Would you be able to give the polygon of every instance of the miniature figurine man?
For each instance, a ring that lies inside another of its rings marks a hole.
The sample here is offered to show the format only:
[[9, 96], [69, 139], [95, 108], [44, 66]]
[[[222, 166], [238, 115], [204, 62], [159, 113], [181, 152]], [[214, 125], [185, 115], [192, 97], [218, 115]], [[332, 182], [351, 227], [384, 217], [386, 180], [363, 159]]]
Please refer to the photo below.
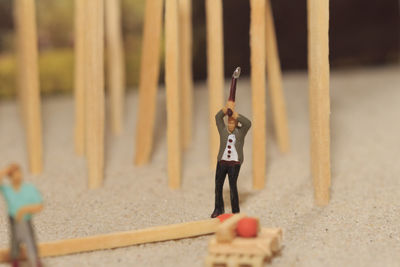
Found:
[[[210, 217], [214, 218], [224, 213], [223, 190], [223, 185], [227, 174], [228, 174], [230, 190], [230, 196], [232, 213], [240, 213], [239, 203], [239, 199], [237, 187], [237, 181], [241, 165], [244, 159], [243, 156], [243, 147], [246, 135], [251, 126], [251, 121], [244, 116], [234, 111], [235, 105], [236, 81], [240, 74], [240, 68], [237, 68], [233, 74], [232, 79], [229, 99], [225, 107], [222, 108], [215, 116], [217, 126], [220, 137], [220, 147], [217, 159], [217, 163], [215, 179], [215, 209]], [[228, 123], [226, 127], [223, 119], [226, 114], [228, 117]], [[241, 124], [239, 128], [238, 122]]]
[[[16, 164], [12, 164], [0, 172], [0, 192], [2, 193], [7, 205], [10, 223], [11, 243], [10, 255], [12, 267], [19, 267], [19, 260], [20, 244], [24, 243], [26, 248], [27, 256], [30, 266], [35, 267], [40, 267], [41, 263], [39, 257], [34, 233], [31, 220], [33, 214], [40, 212], [43, 208], [41, 195], [34, 185], [23, 181], [20, 166]], [[3, 183], [3, 176], [8, 175], [10, 183]]]

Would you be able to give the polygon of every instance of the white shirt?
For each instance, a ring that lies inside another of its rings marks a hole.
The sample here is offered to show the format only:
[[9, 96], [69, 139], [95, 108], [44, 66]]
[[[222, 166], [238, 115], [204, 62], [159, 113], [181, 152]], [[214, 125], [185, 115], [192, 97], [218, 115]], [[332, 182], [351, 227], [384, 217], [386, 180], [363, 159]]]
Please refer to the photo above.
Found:
[[221, 160], [228, 161], [239, 161], [238, 158], [238, 154], [235, 147], [236, 139], [235, 135], [234, 134], [230, 134], [228, 137], [225, 150], [222, 156]]

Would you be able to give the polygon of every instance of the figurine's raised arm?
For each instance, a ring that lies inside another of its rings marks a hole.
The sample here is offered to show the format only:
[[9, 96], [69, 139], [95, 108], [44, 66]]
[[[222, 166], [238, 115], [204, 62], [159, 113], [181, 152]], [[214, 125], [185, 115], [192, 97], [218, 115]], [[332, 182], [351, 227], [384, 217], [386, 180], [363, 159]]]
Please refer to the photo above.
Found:
[[229, 111], [233, 112], [233, 111], [235, 107], [235, 103], [232, 101], [228, 101], [226, 105], [215, 115], [216, 124], [219, 132], [223, 131], [222, 130], [225, 126], [225, 124], [223, 120], [223, 117], [228, 114]]
[[221, 132], [225, 125], [223, 119], [224, 115], [225, 117], [226, 112], [226, 108], [225, 107], [219, 111], [215, 116], [216, 123], [218, 131]]
[[251, 122], [248, 118], [241, 114], [234, 112], [233, 117], [238, 120], [237, 121], [241, 123], [241, 128], [239, 128], [239, 131], [242, 132], [243, 135], [246, 135], [248, 131], [251, 127]]

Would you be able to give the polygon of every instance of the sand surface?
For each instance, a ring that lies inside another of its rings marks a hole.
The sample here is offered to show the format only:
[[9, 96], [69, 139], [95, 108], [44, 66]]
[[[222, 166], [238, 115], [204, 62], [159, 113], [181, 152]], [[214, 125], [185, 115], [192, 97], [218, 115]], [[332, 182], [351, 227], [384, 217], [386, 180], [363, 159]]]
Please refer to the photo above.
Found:
[[[271, 261], [270, 266], [398, 266], [400, 261], [400, 91], [400, 66], [391, 67], [335, 71], [331, 73], [332, 118], [332, 199], [329, 205], [323, 208], [316, 207], [313, 202], [313, 189], [310, 175], [308, 102], [307, 76], [306, 72], [284, 73], [284, 84], [287, 100], [291, 145], [291, 152], [283, 156], [277, 149], [270, 119], [268, 125], [268, 152], [266, 188], [260, 191], [251, 190], [252, 130], [247, 136], [245, 148], [245, 159], [239, 178], [239, 187], [242, 212], [259, 217], [263, 226], [282, 227], [284, 231], [284, 246], [281, 255]], [[104, 187], [90, 192], [87, 188], [85, 159], [75, 156], [73, 148], [73, 102], [71, 97], [55, 97], [43, 99], [44, 138], [44, 174], [35, 177], [27, 173], [23, 131], [15, 102], [0, 102], [0, 167], [16, 160], [23, 165], [27, 180], [34, 181], [42, 192], [46, 202], [45, 210], [34, 219], [39, 241], [47, 241], [205, 219], [212, 213], [214, 197], [214, 170], [209, 166], [207, 89], [204, 84], [196, 84], [195, 128], [193, 144], [185, 154], [182, 186], [180, 190], [168, 190], [166, 174], [165, 97], [161, 90], [159, 97], [159, 104], [153, 161], [146, 167], [133, 167], [133, 158], [137, 103], [137, 94], [131, 90], [126, 99], [126, 126], [123, 134], [115, 138], [108, 130], [106, 141], [106, 165]], [[44, 259], [45, 266], [202, 266], [210, 236], [196, 238], [142, 245], [119, 249]], [[238, 82], [237, 110], [251, 118], [251, 93], [249, 79], [243, 78]], [[8, 243], [8, 227], [2, 199], [0, 205], [0, 247], [6, 247]], [[227, 183], [225, 187], [226, 210], [230, 211]]]

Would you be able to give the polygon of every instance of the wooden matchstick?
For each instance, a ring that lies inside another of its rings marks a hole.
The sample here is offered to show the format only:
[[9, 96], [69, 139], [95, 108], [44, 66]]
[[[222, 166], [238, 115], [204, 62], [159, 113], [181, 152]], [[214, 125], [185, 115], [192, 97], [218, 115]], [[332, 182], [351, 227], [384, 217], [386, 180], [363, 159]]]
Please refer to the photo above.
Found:
[[265, 65], [265, 60], [259, 60], [265, 58], [265, 21], [266, 23], [265, 14], [265, 0], [250, 0], [251, 13], [250, 36], [251, 60], [251, 75], [252, 97], [253, 119], [253, 187], [256, 189], [262, 189], [265, 185], [266, 163], [266, 99], [265, 88], [266, 90]]
[[179, 0], [179, 14], [180, 36], [181, 64], [181, 73], [182, 99], [181, 103], [182, 107], [182, 135], [183, 147], [186, 148], [190, 145], [192, 136], [193, 105], [193, 85], [192, 62], [192, 17], [191, 13], [192, 11], [191, 0]]
[[286, 107], [282, 83], [282, 76], [280, 63], [277, 45], [274, 22], [270, 0], [266, 0], [266, 31], [265, 35], [266, 43], [266, 65], [268, 77], [270, 101], [272, 110], [276, 135], [278, 146], [281, 152], [287, 152], [289, 149], [289, 140], [288, 125], [286, 111]]
[[74, 50], [75, 56], [74, 79], [75, 114], [75, 150], [78, 155], [82, 156], [85, 152], [85, 79], [86, 77], [85, 72], [85, 68], [86, 62], [84, 57], [85, 55], [85, 26], [86, 28], [85, 19], [85, 1], [79, 0], [75, 0], [75, 33]]
[[223, 107], [224, 95], [224, 61], [223, 38], [223, 21], [222, 0], [206, 0], [206, 13], [207, 35], [207, 64], [208, 80], [209, 102], [209, 120], [210, 142], [210, 151], [211, 167], [214, 168], [217, 160], [217, 156], [219, 149], [219, 136], [217, 128], [215, 125], [215, 114]]
[[124, 55], [121, 22], [120, 0], [115, 0], [109, 1], [105, 1], [106, 28], [107, 60], [108, 66], [107, 70], [108, 78], [108, 89], [110, 100], [111, 126], [113, 134], [120, 134], [123, 129], [123, 116], [124, 106], [125, 84], [125, 76]]
[[330, 106], [329, 83], [329, 0], [308, 0], [308, 51], [309, 73], [309, 90], [310, 112], [311, 142], [311, 162], [315, 200], [318, 205], [324, 205], [328, 204], [330, 196], [331, 170], [330, 172]]
[[26, 86], [26, 76], [25, 69], [21, 66], [24, 66], [24, 54], [18, 51], [23, 51], [25, 43], [24, 36], [26, 36], [24, 33], [26, 27], [23, 26], [24, 24], [23, 18], [21, 18], [23, 12], [21, 8], [21, 4], [17, 1], [14, 1], [14, 10], [13, 10], [15, 29], [16, 56], [16, 68], [17, 66], [16, 74], [16, 88], [17, 100], [19, 103], [19, 107], [20, 115], [25, 128], [26, 122], [26, 93], [24, 93]]
[[[48, 257], [65, 255], [99, 250], [119, 248], [140, 244], [187, 238], [215, 233], [220, 224], [220, 220], [216, 218], [214, 219], [185, 223], [154, 227], [145, 229], [107, 234], [49, 242], [39, 244], [39, 252], [41, 257]], [[9, 260], [9, 253], [8, 249], [2, 249], [0, 252], [0, 262], [5, 262]]]
[[38, 44], [36, 28], [35, 0], [14, 0], [15, 7], [14, 14], [16, 28], [17, 50], [17, 64], [18, 90], [22, 106], [22, 116], [24, 121], [26, 133], [26, 137], [28, 152], [29, 168], [31, 173], [36, 174], [41, 173], [43, 168], [42, 155], [42, 132], [41, 109], [38, 63]]
[[180, 74], [180, 66], [179, 33], [178, 0], [166, 0], [165, 15], [165, 54], [166, 52], [165, 65], [166, 103], [167, 113], [167, 147], [168, 153], [167, 157], [168, 173], [168, 184], [170, 188], [179, 188], [181, 180], [181, 125], [180, 92], [181, 88], [179, 76]]
[[86, 135], [89, 188], [93, 189], [101, 186], [104, 173], [104, 65], [103, 61], [104, 55], [104, 0], [86, 1], [87, 6], [85, 7], [87, 23], [87, 33], [86, 31], [88, 49], [84, 49], [87, 54], [87, 69], [86, 104]]
[[154, 127], [157, 97], [157, 92], [159, 75], [160, 61], [160, 48], [161, 36], [162, 20], [163, 0], [147, 0], [145, 9], [141, 64], [139, 88], [139, 96], [138, 119], [136, 127], [135, 157], [134, 162], [137, 165], [142, 165], [148, 163], [151, 155], [153, 144]]

